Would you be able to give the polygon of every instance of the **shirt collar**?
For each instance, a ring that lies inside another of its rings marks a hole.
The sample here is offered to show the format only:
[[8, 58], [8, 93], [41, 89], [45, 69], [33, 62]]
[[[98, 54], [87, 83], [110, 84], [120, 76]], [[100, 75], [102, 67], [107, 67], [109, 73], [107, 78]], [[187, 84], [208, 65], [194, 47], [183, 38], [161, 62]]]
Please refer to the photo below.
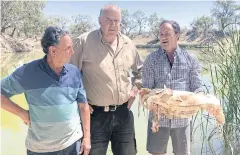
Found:
[[[119, 31], [117, 35], [117, 36], [119, 40], [119, 44], [123, 44], [127, 43], [127, 42], [126, 38], [125, 40], [121, 32]], [[101, 29], [98, 30], [99, 39], [100, 39], [102, 43], [107, 44], [108, 44], [106, 40], [105, 41], [105, 37], [104, 39], [101, 32]]]
[[[46, 55], [40, 60], [40, 64], [39, 64], [42, 69], [47, 72], [54, 72], [55, 73], [51, 68], [48, 63], [47, 60], [47, 55]], [[70, 70], [65, 64], [63, 67], [62, 73], [65, 73], [69, 71]]]
[[[178, 55], [181, 54], [181, 49], [178, 45], [174, 52], [174, 55]], [[164, 50], [160, 47], [159, 49], [159, 53], [162, 54], [168, 55], [167, 54], [165, 50]]]

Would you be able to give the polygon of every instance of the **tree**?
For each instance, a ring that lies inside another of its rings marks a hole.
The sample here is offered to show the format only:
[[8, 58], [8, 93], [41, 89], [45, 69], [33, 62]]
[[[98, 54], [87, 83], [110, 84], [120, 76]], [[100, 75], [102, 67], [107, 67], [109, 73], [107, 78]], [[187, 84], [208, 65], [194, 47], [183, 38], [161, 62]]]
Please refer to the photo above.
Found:
[[54, 20], [52, 22], [57, 26], [63, 29], [67, 29], [68, 25], [69, 27], [70, 20], [68, 18], [61, 16], [54, 16], [52, 20]]
[[20, 31], [25, 31], [24, 33], [29, 30], [33, 30], [38, 26], [40, 26], [35, 23], [38, 23], [40, 19], [42, 14], [42, 10], [45, 6], [45, 2], [43, 1], [2, 1], [1, 4], [1, 33], [5, 33], [6, 29], [12, 28], [13, 30], [11, 35], [13, 36], [16, 29]]
[[133, 18], [137, 25], [138, 29], [138, 35], [142, 34], [142, 32], [145, 27], [147, 23], [147, 18], [145, 14], [145, 13], [140, 10], [137, 11], [133, 13]]
[[72, 24], [70, 26], [70, 31], [74, 38], [75, 37], [81, 35], [83, 33], [90, 31], [94, 26], [94, 24], [91, 17], [86, 15], [80, 15], [79, 13], [79, 15], [72, 17]]
[[214, 2], [214, 7], [211, 11], [213, 16], [218, 24], [221, 31], [224, 31], [229, 25], [236, 24], [240, 24], [239, 17], [239, 15], [240, 5], [237, 5], [235, 1], [218, 1]]
[[159, 34], [159, 29], [160, 23], [164, 20], [163, 18], [159, 18], [157, 14], [155, 13], [154, 13], [150, 15], [148, 19], [148, 25], [150, 29], [150, 33], [156, 37], [157, 39]]
[[132, 31], [136, 29], [138, 25], [137, 24], [134, 20], [133, 15], [130, 13], [129, 12], [126, 8], [125, 10], [122, 10], [121, 13], [122, 20], [121, 23], [121, 32], [126, 35], [130, 37], [132, 36], [130, 36], [132, 32]]
[[69, 25], [70, 20], [68, 18], [61, 16], [47, 16], [45, 20], [45, 23], [49, 26], [56, 26], [63, 29], [67, 29], [67, 28]]
[[214, 24], [214, 22], [212, 18], [207, 16], [203, 16], [195, 18], [191, 24], [192, 30], [192, 31], [196, 37], [201, 36], [199, 35], [204, 35], [202, 36], [206, 37], [212, 29]]

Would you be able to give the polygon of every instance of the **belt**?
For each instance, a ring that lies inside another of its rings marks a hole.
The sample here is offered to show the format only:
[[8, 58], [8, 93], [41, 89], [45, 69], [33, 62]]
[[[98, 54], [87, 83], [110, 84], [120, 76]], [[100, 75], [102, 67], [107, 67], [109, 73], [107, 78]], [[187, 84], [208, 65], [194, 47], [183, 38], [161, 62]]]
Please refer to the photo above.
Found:
[[93, 109], [95, 111], [109, 112], [113, 112], [117, 110], [117, 108], [123, 107], [127, 107], [128, 103], [127, 105], [127, 102], [126, 102], [121, 105], [116, 105], [102, 106], [90, 105]]

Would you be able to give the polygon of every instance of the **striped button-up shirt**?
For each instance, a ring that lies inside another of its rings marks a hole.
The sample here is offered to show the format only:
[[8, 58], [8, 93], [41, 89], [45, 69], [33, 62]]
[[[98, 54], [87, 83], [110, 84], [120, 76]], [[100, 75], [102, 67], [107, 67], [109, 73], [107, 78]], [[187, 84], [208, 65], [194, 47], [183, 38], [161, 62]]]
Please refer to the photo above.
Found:
[[[146, 59], [143, 66], [142, 75], [142, 79], [143, 87], [152, 89], [157, 88], [164, 88], [164, 84], [168, 88], [175, 90], [189, 91], [197, 93], [198, 92], [204, 91], [202, 85], [200, 75], [201, 66], [195, 57], [191, 55], [186, 51], [178, 47], [174, 52], [174, 61], [171, 67], [171, 65], [167, 55], [165, 51], [160, 48], [156, 51], [150, 54]], [[178, 118], [168, 119], [164, 116], [162, 116], [159, 123], [161, 127], [169, 127], [174, 128], [183, 127], [188, 125], [190, 120], [186, 118], [182, 119], [183, 118]], [[151, 112], [148, 119], [152, 119], [152, 114]]]

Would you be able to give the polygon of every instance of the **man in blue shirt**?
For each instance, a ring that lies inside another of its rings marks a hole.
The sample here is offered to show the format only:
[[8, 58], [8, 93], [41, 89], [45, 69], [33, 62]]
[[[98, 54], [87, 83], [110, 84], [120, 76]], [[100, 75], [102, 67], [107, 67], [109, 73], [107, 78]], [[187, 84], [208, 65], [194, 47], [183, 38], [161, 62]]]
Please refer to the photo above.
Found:
[[[46, 55], [41, 59], [33, 61], [18, 68], [13, 73], [1, 80], [1, 98], [2, 108], [20, 117], [25, 123], [29, 125], [26, 141], [27, 154], [30, 155], [78, 155], [79, 153], [84, 151], [84, 155], [88, 154], [91, 146], [90, 139], [90, 113], [85, 91], [82, 81], [81, 74], [77, 67], [68, 63], [71, 57], [74, 52], [72, 46], [72, 41], [67, 32], [56, 27], [48, 27], [41, 41], [41, 43], [43, 50]], [[24, 93], [29, 107], [29, 111], [22, 108], [10, 100], [10, 96]], [[83, 136], [81, 151], [79, 147], [80, 140]]]
[[[144, 87], [152, 89], [157, 88], [164, 88], [164, 84], [168, 88], [175, 90], [187, 91], [204, 94], [203, 91], [204, 91], [201, 83], [200, 74], [200, 65], [196, 58], [189, 53], [179, 47], [177, 41], [178, 43], [180, 32], [180, 27], [175, 21], [171, 21], [165, 20], [160, 25], [159, 34], [160, 40], [160, 44], [161, 48], [154, 52], [149, 55], [146, 59], [143, 66], [142, 79], [143, 88]], [[152, 122], [151, 121], [152, 117], [152, 113], [150, 113], [150, 120], [148, 124], [148, 129], [147, 148], [148, 152], [154, 155], [165, 155], [166, 153], [168, 142], [169, 137], [171, 136], [173, 148], [174, 155], [190, 155], [190, 128], [189, 124], [190, 120], [186, 118], [177, 118], [169, 119], [164, 116], [162, 116], [159, 122], [160, 128], [156, 134], [151, 131]]]

